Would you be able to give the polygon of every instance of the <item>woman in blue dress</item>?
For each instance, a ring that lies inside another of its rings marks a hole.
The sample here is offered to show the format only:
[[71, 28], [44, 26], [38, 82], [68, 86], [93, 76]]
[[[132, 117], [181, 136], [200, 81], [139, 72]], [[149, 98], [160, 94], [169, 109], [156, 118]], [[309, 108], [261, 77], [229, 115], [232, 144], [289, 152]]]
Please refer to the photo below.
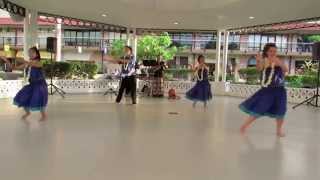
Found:
[[194, 70], [195, 72], [195, 76], [197, 81], [194, 87], [189, 90], [186, 94], [186, 98], [193, 101], [193, 107], [195, 107], [197, 102], [200, 101], [204, 103], [204, 107], [208, 106], [207, 105], [207, 102], [212, 99], [211, 85], [210, 84], [208, 78], [209, 68], [206, 66], [205, 61], [205, 57], [202, 55], [200, 55], [197, 60], [198, 61], [198, 65], [196, 66]]
[[277, 49], [276, 45], [272, 43], [265, 44], [263, 51], [263, 55], [256, 55], [257, 65], [257, 69], [262, 72], [261, 79], [261, 89], [256, 92], [255, 94], [238, 106], [245, 113], [249, 114], [248, 118], [242, 126], [240, 130], [243, 135], [249, 126], [258, 118], [264, 116], [268, 116], [276, 119], [276, 132], [278, 137], [284, 137], [285, 135], [282, 129], [283, 124], [285, 115], [287, 110], [287, 94], [284, 85], [285, 74], [288, 70], [287, 66], [277, 56]]
[[40, 61], [41, 59], [39, 51], [36, 47], [29, 48], [29, 53], [30, 61], [24, 61], [24, 64], [15, 68], [27, 68], [29, 84], [23, 87], [17, 94], [14, 99], [14, 104], [25, 109], [25, 113], [22, 117], [23, 121], [29, 116], [31, 111], [40, 111], [41, 115], [40, 121], [45, 121], [47, 117], [46, 110], [48, 99], [48, 92], [47, 85], [42, 69], [42, 64]]

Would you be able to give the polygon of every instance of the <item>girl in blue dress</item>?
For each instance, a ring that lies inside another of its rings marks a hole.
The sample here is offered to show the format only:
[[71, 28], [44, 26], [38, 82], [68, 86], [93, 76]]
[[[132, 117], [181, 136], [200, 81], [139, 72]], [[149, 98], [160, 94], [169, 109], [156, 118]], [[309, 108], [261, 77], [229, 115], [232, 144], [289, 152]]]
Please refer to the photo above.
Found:
[[41, 115], [40, 121], [45, 121], [47, 117], [46, 110], [48, 99], [48, 92], [47, 85], [42, 69], [42, 64], [40, 61], [41, 59], [39, 51], [36, 47], [29, 48], [29, 53], [30, 61], [24, 61], [24, 64], [15, 68], [27, 68], [29, 84], [23, 87], [17, 94], [14, 99], [14, 104], [25, 109], [25, 113], [22, 117], [23, 121], [29, 116], [31, 111], [40, 111]]
[[275, 44], [271, 43], [266, 44], [263, 50], [263, 55], [256, 55], [257, 69], [262, 72], [261, 79], [261, 89], [259, 90], [252, 96], [242, 103], [239, 107], [245, 113], [249, 114], [248, 118], [242, 126], [240, 130], [243, 135], [249, 126], [258, 118], [264, 116], [268, 116], [276, 119], [276, 132], [278, 137], [284, 137], [285, 135], [283, 132], [282, 128], [287, 108], [287, 97], [286, 90], [284, 86], [284, 81], [285, 75], [288, 71], [287, 66], [277, 56], [277, 48]]
[[189, 90], [186, 94], [186, 98], [193, 101], [193, 107], [195, 107], [197, 102], [200, 101], [204, 103], [204, 107], [208, 106], [207, 105], [207, 102], [212, 99], [211, 85], [210, 84], [208, 78], [209, 69], [205, 64], [205, 57], [202, 55], [200, 55], [197, 60], [198, 61], [198, 65], [196, 66], [194, 70], [195, 72], [195, 76], [197, 81], [194, 87]]

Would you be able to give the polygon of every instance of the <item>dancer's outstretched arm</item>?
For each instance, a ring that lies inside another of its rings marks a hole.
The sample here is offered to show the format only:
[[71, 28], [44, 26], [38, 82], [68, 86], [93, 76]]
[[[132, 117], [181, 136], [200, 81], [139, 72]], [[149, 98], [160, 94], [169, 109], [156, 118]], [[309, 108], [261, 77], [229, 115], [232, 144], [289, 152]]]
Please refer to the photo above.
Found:
[[13, 67], [13, 69], [18, 70], [22, 70], [26, 68], [28, 66], [26, 65], [28, 64], [24, 63], [18, 66]]
[[10, 64], [9, 60], [5, 57], [4, 56], [0, 56], [0, 60], [4, 61], [5, 63], [9, 63]]
[[112, 63], [118, 64], [121, 63], [119, 64], [127, 63], [131, 60], [121, 59], [117, 59], [111, 56], [105, 56], [104, 59], [104, 61], [108, 61]]
[[43, 64], [39, 61], [32, 60], [28, 62], [27, 65], [31, 67], [34, 67], [39, 68], [43, 67]]
[[22, 60], [23, 62], [24, 63], [18, 66], [14, 67], [14, 69], [19, 70], [23, 69], [29, 66], [30, 67], [35, 67], [39, 68], [43, 67], [43, 64], [39, 61], [35, 61], [31, 60], [31, 61]]

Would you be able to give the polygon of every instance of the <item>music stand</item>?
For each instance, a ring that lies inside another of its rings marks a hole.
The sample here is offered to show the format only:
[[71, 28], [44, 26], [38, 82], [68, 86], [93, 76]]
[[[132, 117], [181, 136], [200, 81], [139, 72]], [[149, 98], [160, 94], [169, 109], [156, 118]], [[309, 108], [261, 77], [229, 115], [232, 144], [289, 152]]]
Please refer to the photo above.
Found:
[[[104, 69], [104, 55], [107, 54], [108, 50], [108, 46], [109, 42], [108, 41], [106, 42], [103, 40], [101, 40], [100, 48], [101, 56], [101, 62], [102, 72], [105, 77], [106, 73]], [[113, 83], [112, 82], [108, 82], [108, 90], [102, 95], [104, 96], [108, 95], [108, 94], [117, 96], [117, 91], [113, 89], [114, 88], [109, 85]], [[105, 78], [111, 81], [113, 80], [112, 76]]]
[[314, 107], [320, 107], [320, 89], [319, 90], [320, 82], [320, 42], [316, 42], [318, 43], [314, 43], [312, 51], [313, 55], [313, 60], [317, 60], [318, 67], [317, 76], [316, 82], [317, 80], [316, 87], [316, 91], [313, 96], [309, 98], [294, 106], [293, 105], [293, 109], [294, 109], [304, 104], [313, 106]]
[[56, 38], [52, 37], [48, 37], [47, 40], [47, 51], [50, 52], [50, 84], [49, 82], [48, 87], [50, 90], [49, 95], [53, 95], [57, 92], [62, 98], [66, 98], [65, 97], [64, 95], [67, 93], [61, 89], [54, 84], [53, 83], [54, 70], [53, 57], [53, 53], [55, 52], [56, 42]]

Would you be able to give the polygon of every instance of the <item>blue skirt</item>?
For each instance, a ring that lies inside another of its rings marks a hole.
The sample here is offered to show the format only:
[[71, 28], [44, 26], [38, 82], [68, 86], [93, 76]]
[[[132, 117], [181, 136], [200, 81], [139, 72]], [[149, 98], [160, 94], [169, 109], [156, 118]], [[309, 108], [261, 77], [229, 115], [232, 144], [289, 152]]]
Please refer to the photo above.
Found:
[[200, 101], [204, 102], [209, 100], [212, 99], [211, 85], [210, 84], [208, 80], [204, 80], [202, 81], [197, 81], [197, 82], [193, 88], [189, 90], [186, 94], [186, 98], [193, 101]]
[[248, 114], [257, 118], [261, 117], [262, 116], [268, 116], [272, 118], [280, 119], [284, 119], [287, 109], [287, 96], [286, 89], [283, 87], [268, 87], [266, 88], [262, 88], [259, 90], [252, 96], [239, 105], [239, 108], [244, 112]]
[[23, 107], [25, 110], [30, 111], [44, 111], [47, 105], [48, 101], [48, 93], [47, 84], [45, 80], [38, 80], [40, 81], [32, 82], [28, 85], [24, 86], [17, 94], [14, 99], [14, 104], [18, 106], [19, 107]]

